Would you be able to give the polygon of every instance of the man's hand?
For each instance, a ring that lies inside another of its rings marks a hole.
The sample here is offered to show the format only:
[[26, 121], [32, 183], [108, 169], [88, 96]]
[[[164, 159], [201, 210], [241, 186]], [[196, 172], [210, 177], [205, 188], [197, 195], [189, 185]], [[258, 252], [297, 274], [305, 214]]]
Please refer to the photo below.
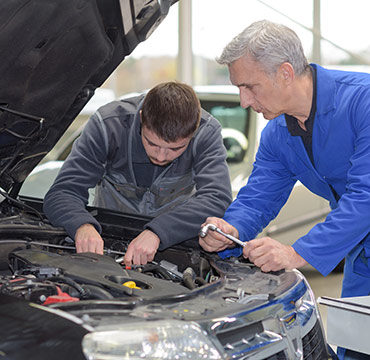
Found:
[[144, 230], [143, 232], [131, 241], [129, 245], [124, 258], [124, 262], [127, 267], [133, 264], [138, 265], [143, 265], [153, 260], [160, 243], [160, 238], [153, 232], [149, 230]]
[[276, 240], [268, 237], [256, 239], [247, 242], [247, 243], [243, 250], [243, 256], [247, 258], [257, 266], [261, 268], [263, 272], [276, 271], [283, 269], [290, 269], [302, 267], [308, 263], [295, 251], [293, 247], [282, 244]]
[[94, 253], [103, 254], [103, 250], [104, 242], [99, 233], [92, 224], [84, 224], [79, 227], [76, 232], [75, 237], [75, 244], [77, 253], [86, 252], [90, 252]]
[[[199, 243], [201, 247], [205, 250], [209, 252], [216, 252], [221, 251], [227, 248], [231, 248], [235, 246], [234, 242], [228, 239], [224, 236], [220, 234], [215, 231], [209, 230], [207, 234], [204, 238], [199, 237]], [[225, 233], [232, 235], [238, 239], [239, 236], [237, 229], [228, 223], [224, 220], [220, 218], [213, 217], [209, 217], [201, 226], [203, 226], [210, 223], [215, 225]]]

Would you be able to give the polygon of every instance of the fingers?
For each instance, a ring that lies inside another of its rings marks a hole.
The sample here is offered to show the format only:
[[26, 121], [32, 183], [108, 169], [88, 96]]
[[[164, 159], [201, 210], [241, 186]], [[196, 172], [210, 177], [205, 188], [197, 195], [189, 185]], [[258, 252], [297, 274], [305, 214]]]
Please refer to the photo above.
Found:
[[124, 257], [124, 262], [125, 266], [129, 266], [132, 265], [133, 255], [133, 248], [131, 245], [130, 247], [131, 243], [128, 247], [126, 251], [126, 253]]
[[205, 250], [209, 252], [216, 252], [221, 251], [225, 249], [234, 245], [232, 241], [228, 239], [224, 236], [214, 231], [209, 231], [209, 233], [204, 237], [199, 237], [199, 243], [201, 247]]
[[76, 251], [77, 253], [86, 252], [90, 252], [99, 254], [103, 254], [103, 250], [104, 244], [103, 240], [101, 238], [99, 239], [90, 239], [76, 240], [75, 244], [76, 246]]
[[255, 239], [247, 242], [246, 245], [243, 250], [243, 255], [247, 258], [252, 261], [262, 255], [267, 251], [265, 246], [263, 248], [264, 242], [260, 239]]
[[287, 260], [287, 247], [273, 239], [266, 237], [249, 241], [243, 250], [243, 256], [247, 258], [257, 266], [261, 268], [262, 271], [266, 272], [273, 271], [277, 271], [289, 267]]
[[127, 249], [126, 254], [124, 258], [124, 262], [126, 266], [135, 265], [143, 265], [153, 260], [154, 258], [160, 243], [160, 239], [156, 234], [149, 230], [144, 230], [141, 234], [131, 241]]
[[306, 260], [295, 251], [293, 247], [282, 244], [275, 240], [265, 236], [264, 238], [256, 239], [249, 241], [243, 250], [243, 256], [247, 258], [257, 266], [261, 268], [261, 270], [265, 272], [272, 271], [276, 271], [284, 269], [289, 269], [298, 268], [306, 265], [307, 264]]
[[230, 246], [232, 242], [228, 240], [229, 241], [224, 241], [223, 239], [219, 240], [211, 236], [208, 236], [208, 235], [204, 238], [199, 237], [199, 243], [202, 248], [206, 251], [211, 252], [216, 252], [221, 251], [225, 249], [229, 246]]
[[[221, 218], [213, 217], [208, 217], [205, 222], [201, 225], [202, 227], [208, 224], [212, 224], [215, 225], [221, 230], [226, 233], [234, 236], [238, 238], [239, 234], [236, 228]], [[207, 233], [210, 234], [214, 233], [215, 237], [218, 238], [222, 238], [223, 236], [219, 234], [217, 237], [215, 232], [211, 230]]]
[[145, 249], [140, 248], [131, 243], [128, 248], [126, 252], [126, 254], [124, 258], [124, 262], [126, 266], [131, 266], [132, 264], [137, 265], [144, 265], [153, 260], [155, 255], [155, 252], [149, 252]]
[[267, 272], [272, 271], [276, 271], [281, 270], [281, 266], [280, 265], [276, 260], [272, 259], [270, 254], [265, 254], [260, 256], [256, 257], [249, 258], [249, 260], [253, 262], [256, 266], [260, 267], [262, 271]]
[[124, 262], [126, 266], [131, 266], [132, 264], [137, 265], [143, 265], [153, 260], [156, 252], [145, 248], [142, 248], [134, 243], [131, 242], [127, 249], [124, 259]]
[[[205, 250], [209, 252], [218, 252], [226, 249], [235, 246], [234, 242], [230, 240], [221, 234], [213, 230], [209, 229], [205, 237], [199, 237], [199, 243], [201, 247]], [[225, 233], [230, 234], [238, 238], [238, 231], [231, 225], [224, 220], [220, 218], [212, 217], [208, 217], [205, 222], [201, 225], [202, 227], [208, 224], [213, 224]]]
[[154, 259], [154, 257], [155, 253], [153, 252], [148, 253], [145, 251], [141, 252], [135, 252], [133, 257], [133, 261], [132, 261], [134, 265], [142, 265], [146, 264]]
[[84, 224], [77, 229], [75, 236], [75, 244], [77, 253], [86, 252], [90, 252], [94, 253], [103, 254], [104, 242], [100, 235], [92, 224]]

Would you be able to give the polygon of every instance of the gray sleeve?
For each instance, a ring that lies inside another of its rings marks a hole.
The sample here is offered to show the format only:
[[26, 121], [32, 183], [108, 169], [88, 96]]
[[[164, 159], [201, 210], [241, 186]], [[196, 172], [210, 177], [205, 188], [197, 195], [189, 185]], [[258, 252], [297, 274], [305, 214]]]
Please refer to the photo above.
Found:
[[182, 204], [167, 212], [158, 216], [148, 223], [145, 227], [150, 229], [158, 235], [161, 241], [159, 249], [161, 250], [178, 243], [198, 236], [201, 224], [210, 216], [222, 217], [226, 209], [232, 201], [232, 197], [229, 173], [226, 161], [226, 150], [224, 147], [221, 132], [221, 126], [216, 119], [212, 118], [205, 124], [206, 128], [199, 132], [199, 138], [196, 138], [196, 146], [193, 166], [194, 178], [196, 185], [196, 191], [195, 195]]
[[71, 152], [67, 159], [64, 163], [55, 181], [47, 193], [44, 200], [44, 212], [53, 225], [64, 227], [70, 237], [74, 238], [76, 230], [82, 225], [86, 223], [93, 224], [100, 233], [102, 227], [86, 209], [89, 194], [88, 193], [89, 188], [94, 188], [105, 172], [105, 166], [108, 150], [106, 136], [106, 130], [103, 123], [97, 113], [90, 118], [81, 135], [75, 142]]

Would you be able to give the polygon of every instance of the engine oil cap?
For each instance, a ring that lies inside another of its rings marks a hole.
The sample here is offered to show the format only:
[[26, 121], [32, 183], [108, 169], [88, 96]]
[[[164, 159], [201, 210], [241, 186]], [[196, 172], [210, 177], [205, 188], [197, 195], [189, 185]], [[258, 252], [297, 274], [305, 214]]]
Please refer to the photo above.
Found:
[[138, 287], [134, 281], [128, 281], [122, 284], [122, 285], [127, 287], [129, 288], [136, 289], [140, 289], [142, 288]]

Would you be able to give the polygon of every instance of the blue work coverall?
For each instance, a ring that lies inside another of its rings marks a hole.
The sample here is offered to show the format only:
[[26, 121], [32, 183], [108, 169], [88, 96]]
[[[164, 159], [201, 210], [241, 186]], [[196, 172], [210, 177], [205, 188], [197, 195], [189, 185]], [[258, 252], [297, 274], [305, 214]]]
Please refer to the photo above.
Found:
[[[370, 74], [325, 69], [315, 64], [311, 65], [317, 69], [317, 106], [312, 137], [313, 165], [299, 136], [292, 136], [288, 131], [284, 114], [270, 121], [262, 132], [260, 144], [253, 170], [246, 186], [241, 189], [237, 197], [225, 213], [224, 219], [238, 229], [240, 238], [244, 241], [252, 240], [278, 213], [287, 200], [294, 185], [298, 180], [314, 193], [330, 201], [332, 210], [324, 222], [317, 224], [304, 236], [296, 240], [293, 247], [303, 258], [325, 276], [329, 274], [344, 257], [346, 258], [342, 292], [342, 297], [369, 295], [370, 289]], [[218, 253], [223, 257], [242, 254], [241, 248], [234, 248]], [[338, 202], [334, 195], [333, 189], [339, 196]]]

